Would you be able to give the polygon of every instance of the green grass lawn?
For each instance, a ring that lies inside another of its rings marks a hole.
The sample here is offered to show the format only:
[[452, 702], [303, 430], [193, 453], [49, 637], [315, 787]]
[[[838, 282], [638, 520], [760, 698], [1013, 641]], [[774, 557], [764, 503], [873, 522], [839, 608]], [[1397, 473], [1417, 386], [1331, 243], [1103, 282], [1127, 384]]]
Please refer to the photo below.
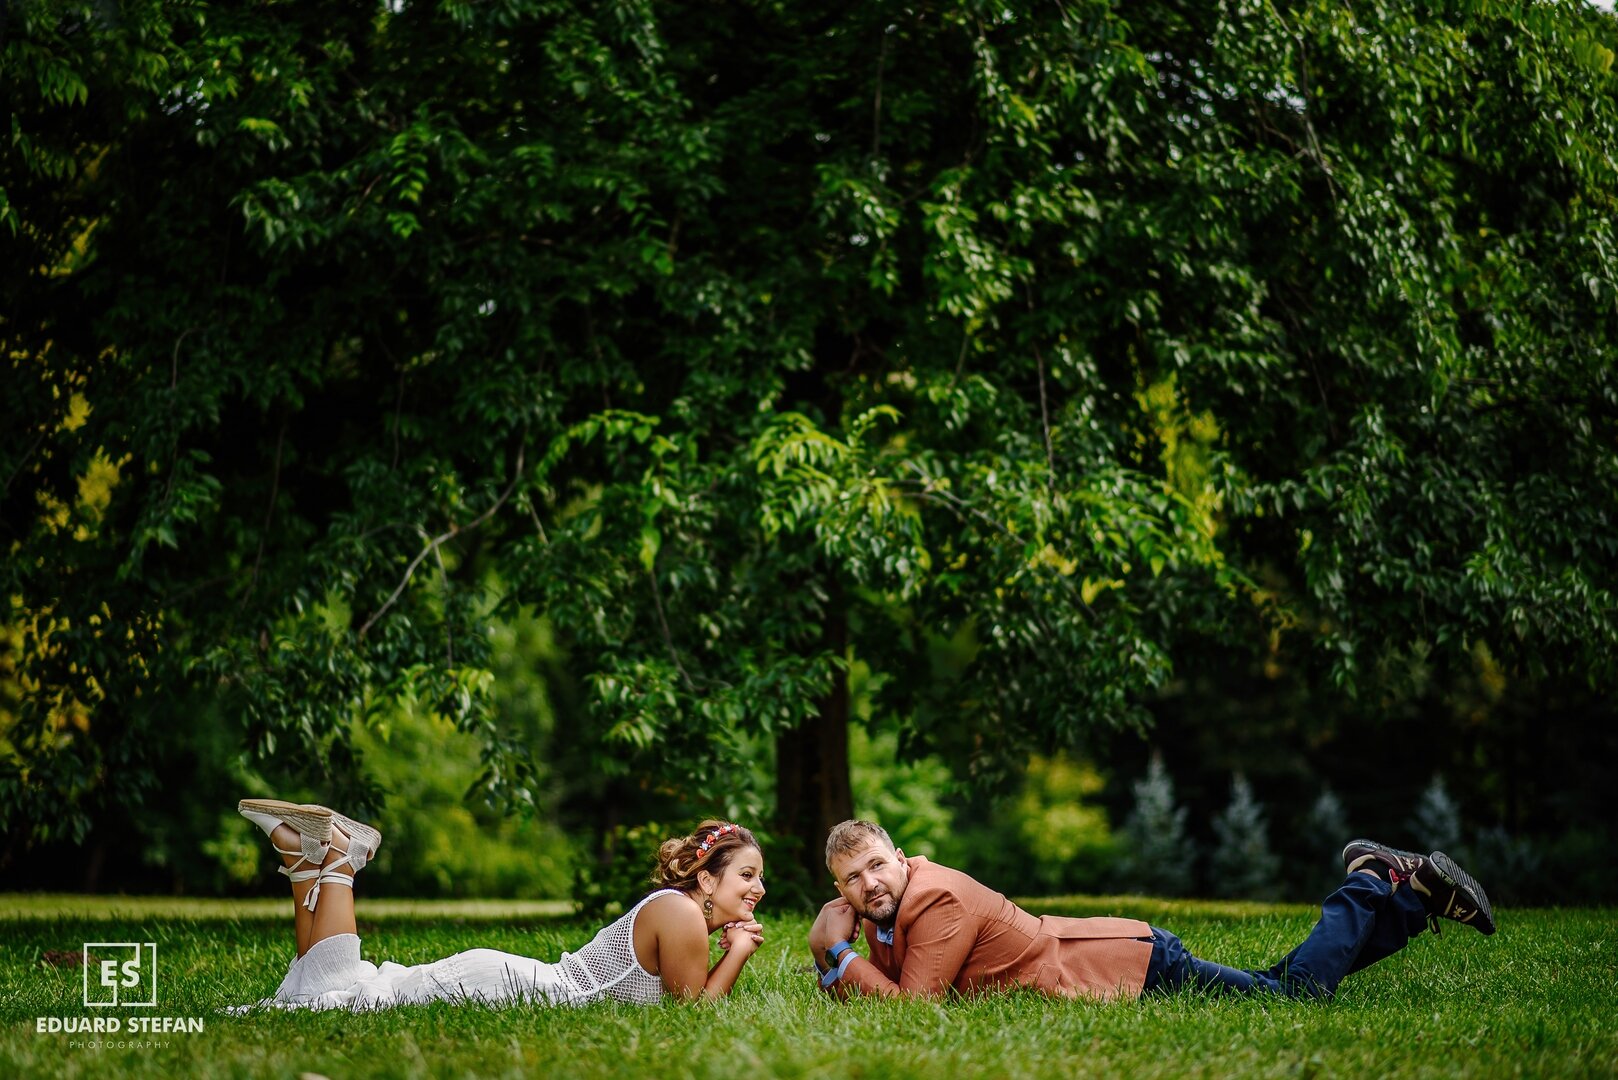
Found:
[[[221, 1006], [261, 999], [277, 985], [291, 954], [290, 901], [277, 904], [0, 896], [0, 1076], [379, 1076], [718, 1077], [1071, 1076], [1610, 1076], [1618, 1074], [1618, 925], [1611, 910], [1517, 910], [1504, 912], [1492, 939], [1450, 923], [1441, 939], [1425, 935], [1384, 964], [1349, 978], [1332, 1004], [1184, 996], [1111, 1004], [1053, 1001], [1028, 992], [945, 1003], [860, 1001], [840, 1006], [822, 995], [805, 972], [808, 916], [760, 912], [770, 935], [730, 998], [716, 1005], [545, 1007], [417, 1006], [370, 1013], [261, 1013], [237, 1019], [219, 1014]], [[595, 927], [526, 905], [362, 903], [358, 916], [366, 958], [416, 964], [474, 946], [548, 958], [585, 942]], [[37, 1033], [36, 1017], [104, 1014], [82, 1007], [81, 973], [71, 957], [86, 941], [138, 940], [159, 945], [158, 1015], [204, 1017], [203, 1033], [136, 1037], [160, 1046], [84, 1046], [99, 1037]], [[1075, 898], [1030, 904], [1038, 912], [1134, 915], [1176, 931], [1198, 954], [1240, 966], [1268, 966], [1308, 931], [1314, 912], [1301, 906], [1171, 903], [1134, 898]]]

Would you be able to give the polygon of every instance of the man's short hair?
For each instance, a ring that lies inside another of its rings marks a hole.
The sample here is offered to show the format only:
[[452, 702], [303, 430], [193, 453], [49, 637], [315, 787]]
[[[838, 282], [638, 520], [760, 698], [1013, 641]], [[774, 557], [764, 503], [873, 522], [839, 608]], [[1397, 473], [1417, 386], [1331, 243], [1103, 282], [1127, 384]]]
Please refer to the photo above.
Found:
[[875, 840], [879, 840], [891, 850], [897, 850], [888, 833], [879, 825], [865, 820], [847, 820], [836, 825], [830, 831], [826, 842], [825, 859], [829, 870], [834, 857], [851, 854]]

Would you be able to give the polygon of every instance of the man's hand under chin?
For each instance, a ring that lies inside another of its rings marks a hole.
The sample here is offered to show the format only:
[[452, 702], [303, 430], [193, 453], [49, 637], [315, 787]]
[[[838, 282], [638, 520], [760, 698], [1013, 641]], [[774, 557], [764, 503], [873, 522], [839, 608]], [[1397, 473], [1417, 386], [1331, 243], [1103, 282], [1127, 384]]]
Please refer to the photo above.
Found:
[[824, 904], [808, 934], [808, 943], [816, 966], [823, 972], [827, 969], [824, 952], [835, 944], [843, 941], [854, 942], [859, 933], [859, 920], [852, 906], [844, 898], [839, 897]]

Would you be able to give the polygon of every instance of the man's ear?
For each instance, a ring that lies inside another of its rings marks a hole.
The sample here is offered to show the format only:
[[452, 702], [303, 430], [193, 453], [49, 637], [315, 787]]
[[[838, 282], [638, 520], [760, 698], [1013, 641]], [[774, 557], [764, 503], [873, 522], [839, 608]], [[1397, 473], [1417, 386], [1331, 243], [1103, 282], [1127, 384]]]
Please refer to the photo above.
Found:
[[897, 847], [894, 849], [897, 857], [902, 863], [906, 858], [902, 849]]
[[835, 880], [834, 883], [839, 895], [847, 902], [852, 903], [842, 881], [840, 880]]

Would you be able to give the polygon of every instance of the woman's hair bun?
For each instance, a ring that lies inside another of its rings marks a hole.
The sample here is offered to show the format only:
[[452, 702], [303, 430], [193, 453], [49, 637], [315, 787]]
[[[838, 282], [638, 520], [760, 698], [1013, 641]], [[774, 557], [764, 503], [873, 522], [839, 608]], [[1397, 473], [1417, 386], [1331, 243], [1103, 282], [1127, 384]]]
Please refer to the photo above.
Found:
[[656, 887], [686, 890], [696, 888], [698, 872], [705, 870], [718, 877], [738, 851], [760, 848], [751, 831], [737, 824], [709, 818], [688, 836], [667, 840], [660, 845], [657, 854], [657, 864], [652, 876], [652, 882]]

